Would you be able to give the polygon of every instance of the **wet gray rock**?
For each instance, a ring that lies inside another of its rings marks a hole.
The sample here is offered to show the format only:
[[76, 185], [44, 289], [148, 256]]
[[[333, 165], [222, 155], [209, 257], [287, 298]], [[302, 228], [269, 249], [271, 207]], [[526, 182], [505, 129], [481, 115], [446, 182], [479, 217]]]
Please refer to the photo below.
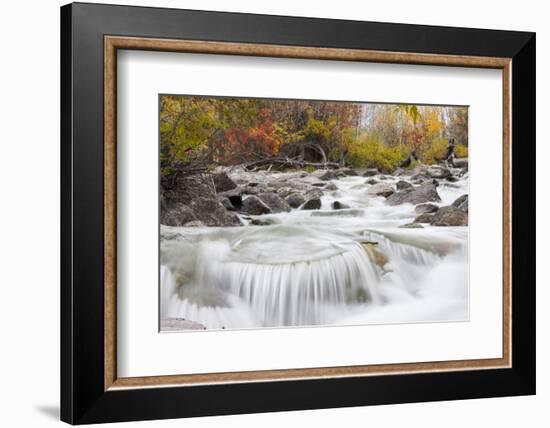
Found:
[[366, 181], [366, 184], [373, 185], [379, 183], [379, 181], [373, 178], [371, 178]]
[[230, 178], [226, 172], [219, 172], [221, 173], [216, 173], [212, 175], [216, 192], [222, 192], [234, 189], [237, 187], [237, 184]]
[[436, 188], [436, 185], [432, 183], [427, 183], [419, 186], [405, 189], [397, 192], [388, 197], [387, 202], [389, 205], [393, 206], [405, 203], [410, 203], [415, 205], [428, 202], [440, 202], [441, 200]]
[[303, 210], [317, 210], [321, 208], [321, 201], [319, 198], [315, 198], [307, 201], [305, 203], [301, 208]]
[[468, 225], [468, 214], [456, 207], [452, 206], [441, 207], [434, 215], [431, 224], [435, 226], [464, 226]]
[[392, 186], [386, 183], [378, 183], [373, 185], [366, 191], [370, 195], [381, 196], [388, 197], [394, 193], [394, 190]]
[[468, 194], [465, 194], [456, 199], [451, 205], [459, 209], [465, 213], [468, 213]]
[[167, 331], [190, 330], [206, 330], [205, 326], [199, 323], [189, 320], [182, 318], [167, 318], [161, 318], [161, 331]]
[[198, 220], [196, 220], [188, 222], [183, 225], [185, 227], [206, 227], [206, 226], [202, 221]]
[[258, 197], [254, 195], [250, 195], [243, 200], [241, 210], [249, 214], [254, 215], [270, 214], [273, 211]]
[[201, 221], [208, 226], [217, 226], [221, 227], [230, 226], [240, 226], [242, 223], [237, 215], [233, 212], [229, 211], [219, 202], [215, 199], [211, 199], [199, 197], [192, 200], [190, 206], [196, 217], [196, 219]]
[[323, 195], [323, 191], [317, 188], [313, 188], [309, 190], [304, 195], [306, 199], [320, 199]]
[[160, 218], [160, 223], [165, 225], [172, 226], [182, 226], [187, 223], [198, 219], [194, 212], [192, 208], [180, 202], [169, 205], [165, 205], [164, 209], [161, 209]]
[[415, 229], [416, 228], [421, 228], [425, 227], [421, 224], [416, 222], [412, 222], [414, 223], [410, 223], [399, 226], [401, 228]]
[[447, 181], [453, 183], [458, 181], [459, 180], [458, 178], [454, 176], [451, 176], [444, 179]]
[[327, 185], [326, 183], [322, 182], [315, 182], [317, 183], [312, 183], [311, 186], [318, 187], [323, 187]]
[[326, 170], [326, 172], [322, 173], [319, 177], [320, 180], [327, 181], [332, 180], [338, 178], [338, 174], [333, 170]]
[[261, 217], [259, 218], [253, 219], [251, 222], [252, 225], [265, 226], [273, 225], [281, 223], [278, 220], [270, 217], [266, 217], [266, 218]]
[[425, 213], [418, 216], [414, 219], [414, 223], [431, 223], [433, 220], [433, 214]]
[[413, 186], [413, 185], [403, 180], [399, 180], [396, 184], [396, 189], [399, 191], [408, 188], [412, 188]]
[[324, 190], [330, 191], [334, 191], [338, 190], [338, 187], [333, 183], [328, 183], [324, 188]]
[[351, 208], [350, 207], [350, 206], [346, 204], [339, 201], [334, 201], [331, 205], [334, 210], [347, 209]]
[[262, 193], [257, 195], [271, 210], [274, 213], [287, 212], [291, 211], [290, 205], [282, 198], [278, 194], [274, 193]]
[[294, 193], [289, 195], [285, 198], [285, 200], [291, 208], [297, 208], [303, 204], [306, 200], [303, 195], [297, 193]]
[[432, 213], [436, 212], [439, 208], [437, 205], [429, 203], [422, 203], [424, 204], [420, 204], [415, 207], [415, 213], [417, 214], [421, 214]]
[[380, 173], [379, 172], [376, 168], [367, 168], [363, 174], [363, 177], [371, 177], [376, 175]]
[[236, 211], [236, 207], [234, 206], [228, 196], [218, 196], [218, 200], [227, 210], [232, 211]]

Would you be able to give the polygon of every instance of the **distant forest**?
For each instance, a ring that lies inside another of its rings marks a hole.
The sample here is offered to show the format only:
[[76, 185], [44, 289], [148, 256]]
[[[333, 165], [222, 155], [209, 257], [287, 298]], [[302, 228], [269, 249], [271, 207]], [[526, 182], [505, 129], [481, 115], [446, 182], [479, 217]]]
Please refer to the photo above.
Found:
[[468, 157], [468, 107], [364, 103], [270, 99], [224, 98], [162, 95], [160, 99], [160, 114], [161, 174], [166, 177], [175, 171], [199, 172], [218, 165], [238, 165], [268, 167], [277, 166], [314, 168], [333, 165], [363, 168], [377, 168], [381, 171], [391, 172], [410, 156], [416, 162], [431, 164], [444, 160], [450, 140], [457, 157]]

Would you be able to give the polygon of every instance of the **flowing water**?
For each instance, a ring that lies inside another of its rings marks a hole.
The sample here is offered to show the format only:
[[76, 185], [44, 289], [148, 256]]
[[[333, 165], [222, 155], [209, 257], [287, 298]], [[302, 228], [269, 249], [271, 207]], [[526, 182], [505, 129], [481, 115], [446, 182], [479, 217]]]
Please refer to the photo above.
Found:
[[[184, 318], [201, 324], [208, 329], [222, 329], [295, 326], [334, 325], [467, 320], [468, 313], [468, 227], [426, 227], [411, 229], [398, 227], [413, 221], [416, 216], [413, 205], [387, 206], [384, 198], [367, 195], [368, 185], [365, 177], [345, 177], [332, 181], [338, 189], [323, 195], [321, 210], [307, 211], [298, 209], [287, 213], [263, 215], [261, 219], [273, 219], [274, 225], [221, 228], [190, 228], [161, 226], [161, 317]], [[438, 191], [442, 199], [440, 206], [448, 205], [463, 194], [468, 193], [468, 181], [466, 176], [456, 183], [441, 182]], [[333, 210], [330, 205], [337, 200], [348, 205], [349, 209]], [[398, 178], [386, 177], [388, 183], [394, 183]]]

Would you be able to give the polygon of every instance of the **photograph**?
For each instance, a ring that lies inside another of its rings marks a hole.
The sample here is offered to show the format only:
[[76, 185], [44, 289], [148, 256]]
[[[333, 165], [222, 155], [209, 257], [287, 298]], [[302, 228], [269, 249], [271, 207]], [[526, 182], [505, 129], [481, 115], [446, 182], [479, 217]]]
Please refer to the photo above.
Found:
[[468, 249], [468, 106], [457, 106], [160, 94], [159, 103], [160, 331], [210, 330], [426, 322], [467, 321], [469, 316]]

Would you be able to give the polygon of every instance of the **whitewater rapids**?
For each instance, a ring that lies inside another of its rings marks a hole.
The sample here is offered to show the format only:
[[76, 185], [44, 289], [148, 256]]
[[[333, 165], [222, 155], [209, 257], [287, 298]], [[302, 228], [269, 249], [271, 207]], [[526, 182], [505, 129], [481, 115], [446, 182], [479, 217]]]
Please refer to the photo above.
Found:
[[[260, 216], [274, 220], [274, 225], [219, 228], [190, 228], [161, 226], [160, 318], [181, 318], [198, 323], [209, 329], [231, 329], [269, 327], [418, 322], [463, 321], [468, 319], [468, 227], [426, 227], [418, 229], [399, 228], [416, 217], [413, 205], [387, 206], [383, 197], [374, 197], [367, 194], [368, 185], [364, 177], [344, 177], [332, 181], [338, 189], [323, 195], [321, 211], [294, 210], [290, 212]], [[440, 206], [448, 205], [468, 190], [467, 176], [455, 183], [441, 183], [437, 189], [442, 199]], [[348, 204], [349, 209], [333, 210], [330, 205], [336, 200]], [[391, 178], [385, 182], [392, 183], [398, 179]]]

